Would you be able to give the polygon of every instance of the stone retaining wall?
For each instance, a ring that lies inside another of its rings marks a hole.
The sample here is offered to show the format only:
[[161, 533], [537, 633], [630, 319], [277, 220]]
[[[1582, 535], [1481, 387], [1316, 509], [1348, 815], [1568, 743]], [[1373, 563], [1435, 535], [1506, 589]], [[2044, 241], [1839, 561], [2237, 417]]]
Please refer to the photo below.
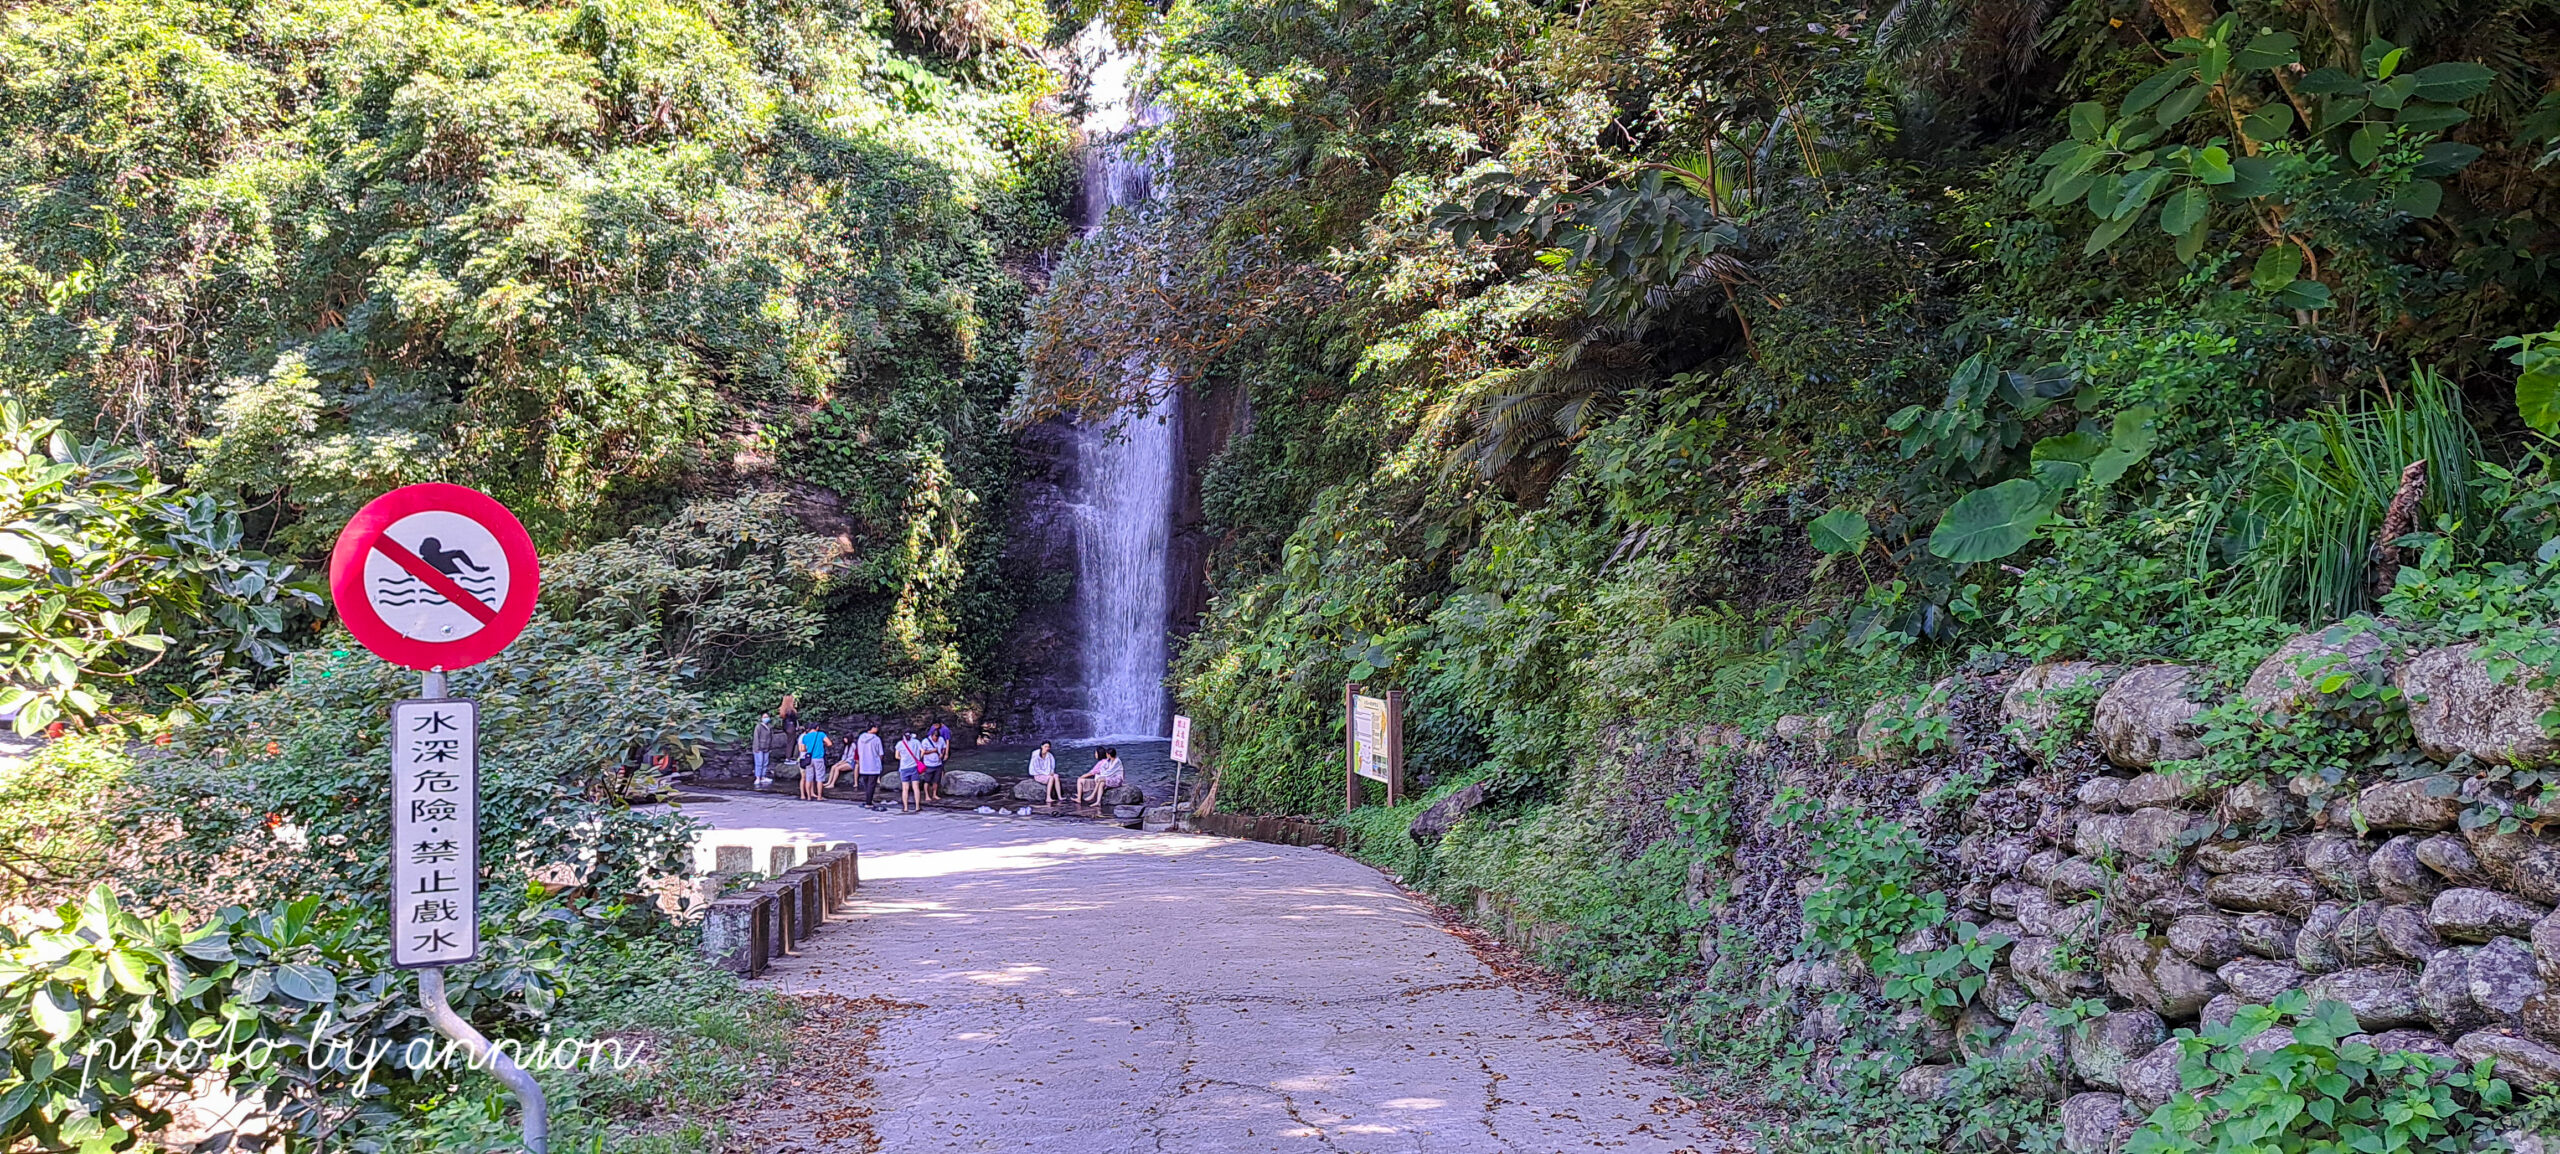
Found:
[[[1943, 1094], [1960, 1058], [1985, 1054], [2021, 1060], [2031, 1089], [2062, 1100], [2069, 1150], [2114, 1150], [2140, 1117], [2179, 1091], [2177, 1028], [2216, 1023], [2293, 990], [2347, 1005], [2375, 1047], [2489, 1062], [2522, 1093], [2560, 1084], [2560, 844], [2543, 826], [2560, 815], [2560, 791], [2514, 790], [2495, 769], [2560, 760], [2560, 747], [2539, 725], [2556, 696], [2490, 674], [2475, 646], [2412, 651], [2369, 624], [2298, 636], [2266, 661], [2236, 693], [2274, 722], [2316, 710], [2393, 737], [2396, 765], [2340, 765], [2285, 781], [2206, 781], [2201, 765], [2206, 670], [2060, 663], [1948, 679], [1930, 699], [1783, 721], [1769, 742], [1702, 734], [1703, 756], [1736, 758], [1737, 800], [1752, 816], [1704, 954], [1756, 937], [1762, 959], [1795, 956], [1804, 896], [1821, 885], [1768, 803], [1782, 787], [1902, 820], [1929, 838], [1956, 917], [2012, 939], [1979, 996], [1958, 1010], [1908, 1024], [1922, 1060], [1900, 1082], [1909, 1096]], [[1799, 1038], [1836, 1051], [1845, 1036], [1825, 1006], [1837, 992], [1874, 997], [1877, 983], [1852, 960], [1792, 962], [1762, 975], [1763, 986], [1786, 995]], [[1878, 717], [1936, 708], [1952, 748], [1914, 755]], [[2405, 696], [2405, 731], [2387, 694], [2346, 701], [2356, 686], [2395, 685]], [[1981, 792], [1939, 814], [1927, 800], [1959, 780]], [[2105, 1014], [2077, 1023], [2063, 1008], [2094, 998]], [[1781, 917], [1753, 896], [1792, 895]]]

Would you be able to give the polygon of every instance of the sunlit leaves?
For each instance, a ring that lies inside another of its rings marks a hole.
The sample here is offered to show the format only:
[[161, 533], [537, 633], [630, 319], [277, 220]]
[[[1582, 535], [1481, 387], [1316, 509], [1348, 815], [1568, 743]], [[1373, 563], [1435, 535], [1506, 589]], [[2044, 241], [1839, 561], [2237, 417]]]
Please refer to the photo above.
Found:
[[1868, 522], [1862, 513], [1848, 509], [1834, 509], [1813, 520], [1808, 527], [1811, 542], [1817, 551], [1832, 555], [1853, 554], [1865, 548], [1870, 532]]

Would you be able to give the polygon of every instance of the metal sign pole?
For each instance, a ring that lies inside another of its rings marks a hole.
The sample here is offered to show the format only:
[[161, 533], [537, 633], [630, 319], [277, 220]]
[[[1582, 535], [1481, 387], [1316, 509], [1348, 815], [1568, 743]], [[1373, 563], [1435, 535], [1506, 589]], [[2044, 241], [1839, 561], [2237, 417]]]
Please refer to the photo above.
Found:
[[[529, 1154], [549, 1154], [547, 1100], [541, 1087], [531, 1074], [500, 1050], [449, 1005], [443, 965], [432, 965], [419, 968], [419, 990], [422, 1004], [435, 1031], [461, 1044], [475, 1065], [485, 1063], [518, 1100], [521, 1108], [523, 1142]], [[442, 700], [446, 694], [446, 676], [440, 669], [423, 674], [422, 697]], [[477, 887], [476, 871], [467, 884]]]

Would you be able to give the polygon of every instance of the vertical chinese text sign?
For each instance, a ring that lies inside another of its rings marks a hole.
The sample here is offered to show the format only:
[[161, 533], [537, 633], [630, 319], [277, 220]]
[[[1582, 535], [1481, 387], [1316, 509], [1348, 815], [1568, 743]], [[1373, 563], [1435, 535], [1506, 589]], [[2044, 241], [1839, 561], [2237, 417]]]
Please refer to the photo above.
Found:
[[393, 705], [392, 888], [393, 962], [402, 969], [472, 962], [478, 954], [477, 704], [464, 699], [406, 699]]

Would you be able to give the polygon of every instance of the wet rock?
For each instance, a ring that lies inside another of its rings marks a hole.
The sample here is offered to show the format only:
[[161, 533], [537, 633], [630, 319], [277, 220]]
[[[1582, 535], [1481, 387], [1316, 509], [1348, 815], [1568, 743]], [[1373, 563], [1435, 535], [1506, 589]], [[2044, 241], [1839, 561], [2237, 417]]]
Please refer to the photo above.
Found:
[[2060, 936], [2059, 924], [2064, 907], [2040, 891], [2032, 891], [2016, 899], [2016, 919], [2028, 938], [2048, 938]]
[[2012, 951], [2010, 969], [2017, 983], [2045, 1004], [2068, 1004], [2082, 998], [2098, 996], [2105, 990], [2100, 974], [2085, 958], [2073, 959], [2060, 941], [2050, 938], [2030, 938], [2020, 941]]
[[1485, 796], [1486, 782], [1476, 782], [1451, 793], [1428, 805], [1408, 826], [1408, 836], [1414, 841], [1427, 845], [1435, 845], [1464, 817], [1482, 804]]
[[995, 778], [987, 774], [968, 770], [947, 770], [941, 775], [939, 788], [943, 795], [956, 798], [984, 797], [997, 792], [998, 784]]
[[2020, 1013], [2035, 1002], [2033, 996], [2016, 980], [2012, 971], [2004, 965], [1992, 970], [1978, 996], [1980, 1003], [2003, 1023], [2014, 1022]]
[[2176, 919], [2170, 926], [2167, 937], [2171, 949], [2187, 960], [2205, 969], [2216, 969], [2242, 956], [2244, 949], [2236, 919], [2220, 914], [2193, 914]]
[[1781, 990], [1821, 993], [1845, 989], [1849, 986], [1848, 977], [1837, 963], [1827, 960], [1801, 960], [1790, 962], [1779, 967], [1772, 976], [1773, 984]]
[[2560, 704], [2560, 691], [2526, 687], [2519, 670], [2504, 678], [2492, 676], [2479, 643], [2422, 651], [2401, 668], [2395, 678], [2404, 695], [2417, 744], [2430, 758], [2447, 762], [2466, 754], [2479, 761], [2516, 766], [2546, 765], [2560, 760], [2560, 741], [2545, 732], [2539, 720], [2545, 711]]
[[1102, 797], [1102, 803], [1112, 807], [1143, 806], [1146, 800], [1143, 792], [1139, 787], [1123, 785], [1105, 790]]
[[2021, 672], [2004, 693], [2001, 702], [2003, 719], [2021, 747], [2032, 751], [2042, 746], [2048, 733], [2061, 723], [2067, 702], [2090, 703], [2089, 688], [2101, 685], [2115, 674], [2116, 666], [2079, 661], [2034, 664]]
[[2560, 987], [2560, 913], [2554, 913], [2537, 922], [2530, 932], [2528, 940], [2539, 961], [2539, 971], [2547, 982]]
[[2239, 912], [2264, 911], [2298, 917], [2307, 915], [2318, 900], [2318, 890], [2307, 876], [2291, 873], [2236, 873], [2213, 877], [2207, 886], [2206, 896], [2213, 905]]
[[[1013, 786], [1012, 797], [1018, 801], [1045, 804], [1048, 797], [1047, 787], [1040, 781], [1033, 779], [1026, 779]], [[1061, 801], [1068, 800], [1071, 792], [1063, 787], [1060, 792]]]
[[2190, 825], [2198, 821], [2185, 812], [2167, 807], [2145, 807], [2123, 817], [2116, 832], [2117, 842], [2115, 848], [2122, 861], [2165, 860], [2179, 848]]
[[2244, 1055], [2255, 1055], [2279, 1051], [2295, 1043], [2298, 1039], [2291, 1028], [2279, 1025], [2270, 1025], [2258, 1033], [2242, 1041], [2238, 1047]]
[[2061, 1147], [2065, 1154], [2111, 1154], [2118, 1149], [2128, 1126], [2124, 1118], [2125, 1097], [2120, 1094], [2104, 1092], [2083, 1092], [2066, 1099], [2059, 1110], [2062, 1133]]
[[2124, 780], [2100, 775], [2084, 783], [2077, 790], [2075, 796], [2082, 806], [2094, 812], [2107, 813], [2116, 811], [2124, 786]]
[[2433, 1027], [2449, 1036], [2489, 1024], [2493, 1018], [2473, 1001], [2470, 990], [2470, 959], [2477, 951], [2476, 947], [2458, 947], [2441, 950], [2424, 965], [2419, 982], [2419, 995], [2422, 1012]]
[[2105, 916], [2106, 907], [2103, 900], [2094, 898], [2066, 906], [2054, 916], [2053, 927], [2057, 937], [2067, 942], [2084, 942], [2093, 940]]
[[2387, 675], [2391, 644], [2381, 629], [2366, 622], [2349, 622], [2291, 638], [2259, 665], [2242, 689], [2241, 697], [2264, 713], [2299, 714], [2315, 705], [2346, 700], [2345, 690], [2323, 695], [2318, 685], [2333, 674], [2348, 673], [2375, 679]]
[[2095, 708], [2092, 729], [2108, 760], [2129, 768], [2146, 768], [2158, 763], [2200, 757], [2203, 751], [2199, 739], [2203, 730], [2197, 719], [2202, 707], [2189, 697], [2195, 670], [2185, 666], [2157, 665], [2134, 668], [2120, 676], [2100, 698]]
[[2035, 1004], [2024, 1010], [2000, 1049], [2001, 1060], [2013, 1063], [2018, 1072], [2015, 1087], [2020, 1094], [2059, 1100], [2070, 1085], [2070, 1063], [2068, 1049], [2070, 1031], [2069, 1018], [2051, 1005]]
[[2439, 936], [2450, 941], [2483, 942], [2502, 935], [2529, 936], [2535, 924], [2550, 912], [2547, 908], [2525, 902], [2493, 890], [2465, 887], [2446, 890], [2438, 895], [2429, 906], [2428, 922]]
[[2112, 896], [2119, 910], [2156, 924], [2166, 924], [2188, 914], [2214, 912], [2203, 896], [2203, 889], [2210, 876], [2197, 867], [2144, 861], [2125, 863], [2114, 880]]
[[2546, 991], [2532, 952], [2524, 942], [2510, 937], [2500, 937], [2480, 947], [2470, 955], [2468, 966], [2468, 988], [2472, 1001], [2483, 1011], [2504, 1017], [2519, 1015], [2527, 1002]]
[[2296, 939], [2301, 928], [2301, 922], [2282, 914], [2261, 912], [2242, 915], [2236, 921], [2237, 930], [2244, 949], [2261, 957], [2288, 960], [2294, 956]]
[[2493, 1061], [2496, 1075], [2510, 1084], [2520, 1094], [2531, 1094], [2560, 1084], [2560, 1053], [2533, 1040], [2492, 1029], [2483, 1029], [2462, 1035], [2453, 1045], [2455, 1053], [2465, 1062]]
[[2546, 988], [2545, 992], [2526, 998], [2517, 1016], [2517, 1023], [2530, 1036], [2547, 1044], [2560, 1044], [2560, 993]]
[[2489, 875], [2463, 839], [2455, 834], [2437, 834], [2418, 841], [2414, 852], [2420, 862], [2433, 873], [2455, 886], [2482, 886], [2490, 881]]
[[2084, 1021], [2073, 1033], [2069, 1046], [2074, 1069], [2085, 1083], [2112, 1088], [2119, 1086], [2118, 1073], [2125, 1065], [2156, 1047], [2168, 1037], [2167, 1027], [2158, 1015], [2145, 1010], [2120, 1010]]
[[2244, 957], [2227, 963], [2217, 971], [2217, 976], [2225, 983], [2231, 994], [2247, 1004], [2266, 1005], [2285, 992], [2299, 988], [2308, 980], [2308, 975], [2292, 963]]
[[1968, 1061], [1990, 1057], [1995, 1054], [1999, 1043], [2008, 1034], [2008, 1024], [1984, 1005], [1978, 1002], [1966, 1007], [1954, 1024], [1955, 1049], [1958, 1056]]
[[2179, 1070], [2184, 1049], [2177, 1041], [2167, 1041], [2126, 1065], [2119, 1071], [2119, 1082], [2127, 1100], [2138, 1114], [2147, 1115], [2166, 1103], [2183, 1089]]
[[2375, 931], [2384, 953], [2395, 959], [2422, 964], [2445, 946], [2429, 924], [2426, 907], [2412, 904], [2395, 904], [2382, 907]]
[[2414, 830], [2437, 831], [2452, 829], [2458, 824], [2463, 804], [2455, 794], [2450, 779], [2432, 777], [2405, 781], [2389, 781], [2370, 786], [2357, 795], [2356, 809], [2368, 827], [2380, 830]]
[[1796, 1024], [1794, 1035], [1799, 1041], [1817, 1045], [1828, 1045], [1839, 1042], [1847, 1033], [1847, 1023], [1840, 1006], [1827, 1002], [1814, 1007]]
[[1922, 1062], [1943, 1062], [1952, 1060], [1955, 1054], [1956, 1034], [1951, 1024], [1926, 1011], [1913, 1007], [1906, 1007], [1893, 1015], [1891, 1026], [1893, 1032], [1912, 1046], [1914, 1055]]
[[2155, 770], [2135, 776], [2124, 784], [2117, 800], [2119, 807], [2129, 811], [2162, 806], [2175, 806], [2208, 798], [2214, 792], [2200, 783], [2202, 779], [2179, 773]]
[[2301, 799], [2268, 782], [2249, 781], [2231, 787], [2224, 792], [2217, 810], [2220, 820], [2247, 830], [2280, 831], [2298, 828], [2306, 821], [2305, 805]]
[[2403, 903], [2428, 903], [2444, 886], [2444, 879], [2420, 860], [2416, 850], [2423, 839], [2404, 834], [2391, 839], [2369, 857], [2367, 872], [2377, 890], [2385, 900]]
[[2271, 841], [2238, 841], [2234, 842], [2207, 842], [2197, 847], [2195, 860], [2200, 867], [2213, 874], [2270, 873], [2286, 870], [2294, 863], [2284, 843]]
[[2328, 902], [2316, 907], [2305, 921], [2296, 938], [2295, 963], [2309, 973], [2327, 973], [2341, 968], [2346, 964], [2337, 949], [2334, 939], [2335, 930], [2346, 914], [2348, 908], [2342, 903]]
[[2423, 1054], [2450, 1064], [2459, 1065], [2459, 1059], [2452, 1046], [2430, 1030], [2411, 1028], [2399, 1028], [2368, 1035], [2352, 1035], [2346, 1041], [2353, 1042], [2360, 1041], [2385, 1054], [2406, 1053]]
[[1903, 1071], [1897, 1078], [1896, 1091], [1903, 1099], [1917, 1101], [1934, 1101], [1948, 1097], [1952, 1092], [1956, 1068], [1950, 1065], [1917, 1065]]
[[2380, 918], [2385, 907], [2378, 903], [2367, 902], [2349, 907], [2331, 932], [2331, 941], [2342, 963], [2347, 966], [2363, 966], [2380, 964], [2388, 960], [2378, 933]]
[[2519, 833], [2485, 833], [2474, 837], [2470, 844], [2483, 870], [2505, 888], [2530, 901], [2546, 904], [2560, 904], [2560, 844], [2533, 834]]
[[2081, 817], [2074, 825], [2070, 847], [2079, 856], [2095, 859], [2120, 857], [2119, 848], [2127, 816], [2112, 814], [2089, 814]]
[[2191, 1019], [2213, 996], [2225, 990], [2220, 978], [2171, 952], [2165, 944], [2132, 932], [2107, 936], [2099, 945], [2099, 961], [2106, 985], [2138, 1005], [2171, 1020]]
[[2075, 856], [2055, 866], [2048, 876], [2047, 891], [2056, 901], [2067, 902], [2079, 900], [2093, 894], [2103, 893], [2106, 888], [2106, 873], [2090, 858]]
[[2374, 848], [2355, 838], [2338, 834], [2321, 834], [2308, 839], [2300, 847], [2304, 868], [2333, 894], [2351, 900], [2358, 900], [2373, 895], [2373, 883], [2368, 864]]
[[2369, 1031], [2422, 1023], [2426, 1020], [2418, 989], [2418, 974], [2398, 966], [2371, 966], [2348, 969], [2314, 978], [2304, 988], [2314, 1004], [2328, 999], [2343, 1003], [2353, 1012], [2359, 1025]]

